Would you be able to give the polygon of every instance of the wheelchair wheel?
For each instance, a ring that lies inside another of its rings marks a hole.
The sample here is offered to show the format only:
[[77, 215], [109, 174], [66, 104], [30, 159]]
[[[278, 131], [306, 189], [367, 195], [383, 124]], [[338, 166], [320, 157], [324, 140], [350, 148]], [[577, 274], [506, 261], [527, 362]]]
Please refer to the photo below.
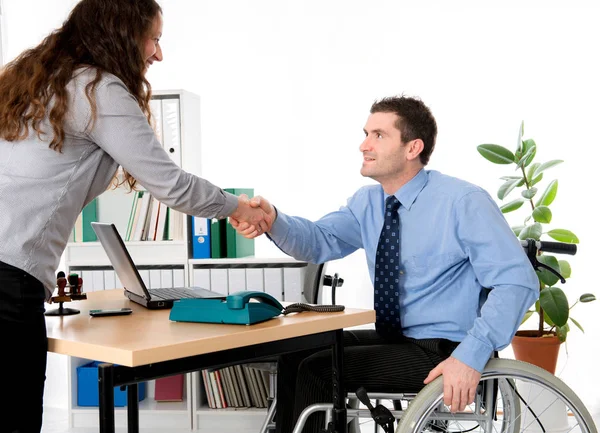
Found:
[[[395, 433], [448, 432], [454, 433], [465, 432], [508, 433], [531, 432], [568, 432], [597, 433], [593, 419], [581, 401], [568, 386], [555, 376], [540, 368], [527, 363], [512, 360], [494, 359], [488, 362], [482, 376], [475, 402], [462, 412], [452, 414], [443, 403], [443, 378], [440, 377], [428, 385], [417, 395], [403, 415]], [[567, 411], [573, 415], [567, 417]]]

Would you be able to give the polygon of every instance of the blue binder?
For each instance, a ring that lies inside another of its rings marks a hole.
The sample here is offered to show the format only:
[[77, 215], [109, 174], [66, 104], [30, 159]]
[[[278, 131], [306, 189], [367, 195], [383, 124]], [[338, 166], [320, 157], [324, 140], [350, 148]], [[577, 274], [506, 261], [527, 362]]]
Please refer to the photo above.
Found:
[[210, 236], [210, 222], [207, 218], [195, 217], [191, 217], [191, 231], [192, 253], [192, 258], [196, 259], [207, 258], [211, 258], [210, 245], [211, 247]]

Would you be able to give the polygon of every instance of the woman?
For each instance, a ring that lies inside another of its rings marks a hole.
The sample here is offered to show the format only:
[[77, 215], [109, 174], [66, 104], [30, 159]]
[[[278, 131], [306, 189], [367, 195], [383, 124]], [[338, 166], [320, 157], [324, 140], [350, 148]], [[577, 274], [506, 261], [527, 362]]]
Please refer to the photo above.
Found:
[[133, 188], [138, 181], [156, 198], [176, 210], [197, 216], [224, 218], [228, 216], [247, 221], [263, 232], [272, 222], [263, 212], [206, 181], [182, 170], [172, 162], [156, 138], [150, 123], [150, 86], [144, 75], [153, 62], [163, 60], [159, 41], [162, 31], [162, 10], [154, 0], [84, 0], [77, 4], [62, 27], [52, 33], [38, 46], [24, 52], [0, 72], [0, 327], [4, 347], [11, 348], [0, 359], [4, 392], [0, 393], [0, 409], [2, 413], [2, 431], [36, 432], [41, 430], [43, 391], [44, 387], [47, 343], [43, 302], [51, 296], [55, 283], [55, 271], [77, 217], [86, 204], [107, 189], [121, 165], [126, 186]]

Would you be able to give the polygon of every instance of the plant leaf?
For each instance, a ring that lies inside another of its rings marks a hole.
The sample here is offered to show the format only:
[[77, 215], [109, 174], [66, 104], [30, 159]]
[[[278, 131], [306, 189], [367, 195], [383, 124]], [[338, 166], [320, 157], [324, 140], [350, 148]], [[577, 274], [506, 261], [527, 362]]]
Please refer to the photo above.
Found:
[[529, 184], [531, 188], [532, 185], [533, 186], [541, 181], [543, 177], [543, 173], [540, 174], [532, 179]]
[[530, 310], [526, 312], [522, 321], [521, 320], [521, 325], [527, 321], [535, 312]]
[[510, 164], [515, 162], [515, 157], [513, 153], [509, 150], [502, 146], [494, 144], [482, 144], [476, 147], [480, 154], [489, 161], [496, 164]]
[[503, 213], [507, 213], [515, 210], [519, 208], [523, 205], [524, 201], [521, 197], [512, 201], [501, 206], [500, 209]]
[[596, 299], [595, 295], [588, 293], [587, 293], [580, 296], [579, 301], [583, 303], [591, 302], [595, 300], [597, 300]]
[[520, 179], [513, 179], [505, 182], [499, 189], [497, 195], [500, 200], [504, 200], [504, 199], [517, 185], [520, 181]]
[[535, 205], [536, 207], [541, 206], [549, 206], [554, 200], [556, 196], [558, 185], [558, 180], [553, 180], [547, 187], [543, 194]]
[[569, 230], [563, 229], [554, 229], [547, 232], [547, 235], [560, 242], [570, 243], [574, 244], [578, 244], [579, 240], [577, 236]]
[[559, 260], [558, 263], [559, 263], [560, 273], [565, 279], [570, 278], [571, 274], [571, 267], [568, 261], [564, 260]]
[[532, 199], [535, 195], [537, 192], [537, 188], [533, 187], [531, 188], [530, 188], [521, 192], [521, 195], [526, 199]]
[[524, 122], [523, 119], [519, 127], [518, 138], [517, 150], [522, 150], [523, 148], [523, 142], [522, 138], [524, 133]]
[[552, 214], [551, 209], [546, 206], [538, 206], [533, 210], [532, 215], [534, 219], [534, 221], [541, 223], [550, 223], [552, 219]]
[[[537, 271], [539, 279], [548, 286], [552, 286], [558, 282], [559, 278], [555, 275], [549, 271], [542, 268]], [[558, 272], [560, 272], [560, 267], [558, 261], [555, 256], [543, 254], [538, 257], [538, 261], [548, 266]]]
[[518, 237], [520, 233], [523, 229], [525, 226], [523, 225], [519, 225], [521, 226], [515, 226], [511, 227], [512, 231], [516, 234], [514, 235]]
[[570, 320], [584, 333], [585, 333], [584, 329], [582, 327], [574, 318], [570, 317]]
[[568, 323], [564, 325], [556, 328], [557, 336], [559, 340], [559, 341], [564, 342], [566, 341], [567, 335], [570, 329]]
[[531, 225], [528, 225], [521, 231], [519, 235], [519, 239], [523, 240], [528, 238], [532, 238], [536, 240], [539, 240], [542, 234], [542, 227], [540, 223], [535, 223]]
[[535, 171], [540, 165], [540, 163], [532, 163], [534, 164], [530, 165], [527, 171], [526, 176], [528, 181], [529, 181], [530, 183], [533, 178], [533, 174]]
[[552, 160], [542, 164], [538, 167], [536, 169], [534, 172], [533, 177], [535, 177], [547, 169], [548, 169], [557, 165], [563, 162], [563, 160]]
[[569, 317], [569, 309], [567, 297], [561, 288], [555, 287], [545, 287], [540, 293], [540, 305], [552, 321], [557, 327], [561, 327], [565, 325]]
[[533, 139], [523, 140], [523, 155], [518, 159], [517, 166], [520, 167], [527, 167], [531, 163], [535, 156], [536, 152], [536, 145]]

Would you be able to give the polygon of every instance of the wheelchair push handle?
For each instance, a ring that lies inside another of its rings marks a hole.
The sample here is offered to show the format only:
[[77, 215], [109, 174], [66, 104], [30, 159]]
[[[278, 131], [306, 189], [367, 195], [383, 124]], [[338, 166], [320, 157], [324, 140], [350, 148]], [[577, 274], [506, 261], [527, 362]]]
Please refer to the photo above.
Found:
[[572, 244], [559, 242], [547, 241], [537, 241], [533, 239], [527, 239], [525, 240], [521, 240], [522, 247], [528, 249], [530, 244], [533, 243], [537, 251], [550, 253], [563, 254], [575, 255], [577, 251], [577, 244]]
[[566, 283], [565, 279], [561, 274], [551, 267], [544, 263], [539, 262], [538, 258], [538, 252], [544, 252], [575, 255], [577, 250], [577, 246], [573, 244], [547, 241], [539, 241], [530, 238], [521, 241], [521, 245], [525, 248], [528, 258], [531, 264], [536, 271], [543, 269], [553, 274], [560, 279], [561, 283]]

